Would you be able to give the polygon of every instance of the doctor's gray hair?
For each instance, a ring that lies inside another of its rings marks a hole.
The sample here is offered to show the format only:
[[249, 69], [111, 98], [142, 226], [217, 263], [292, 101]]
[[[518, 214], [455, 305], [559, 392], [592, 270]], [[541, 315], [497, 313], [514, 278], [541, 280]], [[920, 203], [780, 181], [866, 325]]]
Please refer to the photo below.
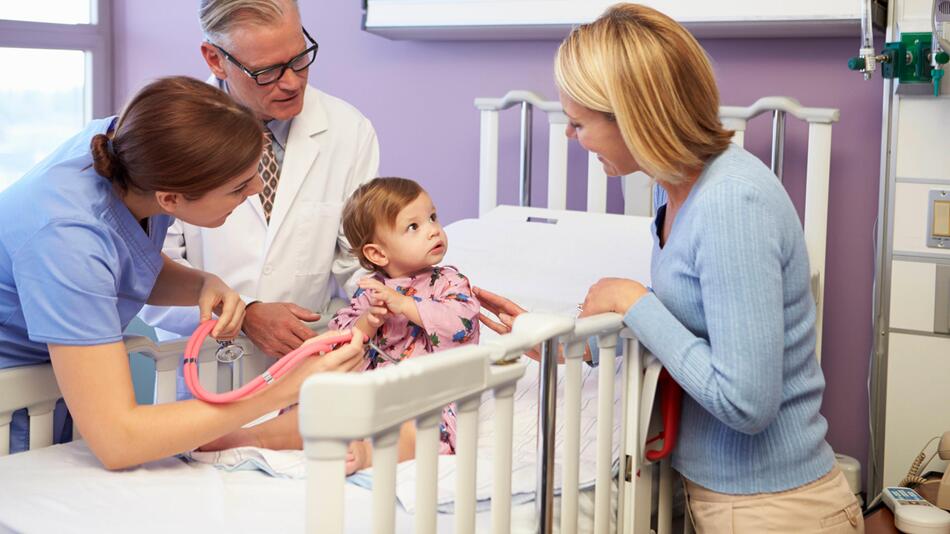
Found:
[[227, 41], [227, 36], [235, 26], [244, 23], [263, 25], [275, 24], [281, 20], [287, 7], [298, 10], [297, 0], [200, 0], [199, 9], [199, 22], [206, 39], [210, 42], [220, 44]]

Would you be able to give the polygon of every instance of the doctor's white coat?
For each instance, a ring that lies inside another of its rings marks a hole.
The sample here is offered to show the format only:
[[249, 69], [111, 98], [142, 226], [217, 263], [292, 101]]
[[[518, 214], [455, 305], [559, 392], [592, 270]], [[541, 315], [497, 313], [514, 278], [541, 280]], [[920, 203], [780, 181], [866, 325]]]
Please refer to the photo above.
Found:
[[[379, 162], [379, 149], [375, 131], [368, 119], [349, 103], [307, 86], [303, 110], [291, 123], [270, 225], [266, 223], [258, 194], [246, 199], [219, 228], [200, 228], [177, 220], [169, 229], [163, 250], [171, 259], [218, 275], [248, 300], [289, 301], [318, 312], [324, 311], [340, 287], [350, 296], [361, 273], [356, 259], [347, 253], [340, 223], [343, 203], [360, 184], [376, 176]], [[162, 307], [146, 306], [139, 315], [144, 321], [158, 329], [161, 338], [173, 337], [166, 332], [189, 336], [197, 326], [199, 316], [197, 307]]]

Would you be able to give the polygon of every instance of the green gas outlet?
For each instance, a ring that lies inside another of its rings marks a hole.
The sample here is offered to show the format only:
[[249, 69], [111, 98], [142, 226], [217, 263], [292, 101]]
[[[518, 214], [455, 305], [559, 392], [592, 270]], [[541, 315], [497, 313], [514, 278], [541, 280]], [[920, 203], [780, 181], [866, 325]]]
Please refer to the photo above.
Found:
[[882, 55], [886, 57], [881, 66], [882, 74], [885, 78], [897, 78], [900, 83], [932, 83], [930, 59], [932, 44], [932, 34], [927, 32], [908, 32], [902, 34], [900, 41], [887, 43]]

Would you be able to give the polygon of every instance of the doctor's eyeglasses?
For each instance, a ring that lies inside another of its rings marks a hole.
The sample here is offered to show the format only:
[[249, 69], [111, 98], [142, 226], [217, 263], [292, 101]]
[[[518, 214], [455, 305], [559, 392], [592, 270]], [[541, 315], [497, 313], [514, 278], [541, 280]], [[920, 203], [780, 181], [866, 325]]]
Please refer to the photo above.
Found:
[[223, 54], [225, 58], [241, 69], [246, 75], [254, 79], [258, 85], [268, 85], [273, 83], [280, 79], [284, 74], [287, 68], [291, 69], [295, 72], [303, 71], [311, 65], [315, 59], [319, 46], [317, 42], [310, 36], [306, 29], [302, 27], [303, 33], [312, 45], [286, 63], [266, 67], [253, 71], [251, 71], [230, 54], [221, 47], [216, 44], [208, 42]]

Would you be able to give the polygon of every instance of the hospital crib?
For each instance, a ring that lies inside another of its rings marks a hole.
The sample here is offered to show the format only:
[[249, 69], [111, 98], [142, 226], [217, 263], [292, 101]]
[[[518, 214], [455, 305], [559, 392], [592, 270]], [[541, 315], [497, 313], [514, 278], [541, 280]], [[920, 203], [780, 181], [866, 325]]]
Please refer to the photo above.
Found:
[[[478, 347], [463, 347], [364, 375], [325, 375], [309, 378], [301, 394], [301, 425], [308, 461], [308, 532], [342, 532], [342, 461], [347, 440], [370, 436], [378, 448], [374, 458], [374, 531], [391, 532], [395, 457], [394, 432], [401, 421], [416, 420], [419, 430], [417, 449], [418, 483], [417, 532], [434, 532], [435, 428], [437, 432], [436, 412], [447, 402], [457, 400], [459, 413], [458, 482], [455, 519], [459, 532], [470, 532], [476, 503], [472, 495], [473, 477], [478, 468], [473, 455], [474, 400], [490, 390], [499, 407], [491, 512], [493, 532], [507, 532], [510, 503], [504, 469], [511, 450], [505, 409], [525, 364], [510, 362], [519, 353], [543, 341], [542, 378], [551, 376], [557, 345], [565, 347], [566, 365], [564, 478], [561, 503], [561, 532], [573, 532], [577, 523], [577, 487], [573, 459], [579, 441], [576, 379], [583, 339], [596, 334], [602, 345], [594, 516], [595, 532], [607, 532], [616, 527], [637, 533], [650, 531], [651, 465], [643, 456], [653, 402], [651, 396], [660, 365], [623, 328], [619, 315], [574, 320], [563, 315], [528, 314], [518, 319], [514, 332]], [[566, 140], [562, 134], [566, 120], [557, 103], [547, 102], [528, 92], [513, 92], [500, 99], [477, 99], [482, 116], [482, 143], [478, 223], [491, 221], [501, 213], [522, 223], [532, 219], [605, 217], [607, 180], [595, 158], [588, 164], [588, 214], [566, 212]], [[831, 124], [839, 118], [837, 110], [804, 108], [791, 99], [764, 98], [747, 108], [721, 107], [724, 124], [736, 132], [735, 142], [742, 144], [747, 120], [770, 111], [774, 116], [772, 166], [780, 176], [785, 115], [808, 121], [809, 132], [804, 225], [818, 310], [818, 342], [820, 348]], [[547, 113], [550, 123], [549, 208], [497, 207], [497, 113], [516, 104], [536, 106]], [[31, 419], [31, 449], [49, 445], [52, 402], [60, 396], [49, 365], [0, 371], [0, 454], [7, 452], [10, 412], [27, 406]], [[552, 530], [554, 398], [552, 382], [540, 381], [538, 508], [542, 531]], [[199, 357], [200, 378], [206, 390], [226, 390], [256, 375], [262, 359], [246, 358], [238, 365], [218, 364], [214, 359], [215, 343], [207, 341]], [[128, 351], [149, 353], [156, 361], [156, 400], [169, 400], [175, 397], [175, 370], [185, 342], [170, 342], [157, 347], [142, 339], [128, 339]], [[609, 423], [613, 412], [613, 358], [622, 362], [622, 423], [616, 514], [613, 518], [610, 487], [613, 477]], [[642, 176], [625, 177], [625, 212], [644, 229], [650, 226], [644, 214], [653, 208], [641, 201], [649, 196], [649, 181]], [[672, 475], [668, 463], [661, 463], [657, 532], [669, 532], [671, 512], [669, 503]], [[643, 266], [649, 266], [649, 252], [641, 254]], [[465, 264], [470, 277], [481, 283], [471, 267]], [[250, 352], [255, 353], [246, 340], [239, 340]], [[564, 299], [579, 303], [576, 293]], [[352, 403], [339, 402], [340, 398], [354, 399]], [[621, 347], [617, 357], [611, 347]]]

